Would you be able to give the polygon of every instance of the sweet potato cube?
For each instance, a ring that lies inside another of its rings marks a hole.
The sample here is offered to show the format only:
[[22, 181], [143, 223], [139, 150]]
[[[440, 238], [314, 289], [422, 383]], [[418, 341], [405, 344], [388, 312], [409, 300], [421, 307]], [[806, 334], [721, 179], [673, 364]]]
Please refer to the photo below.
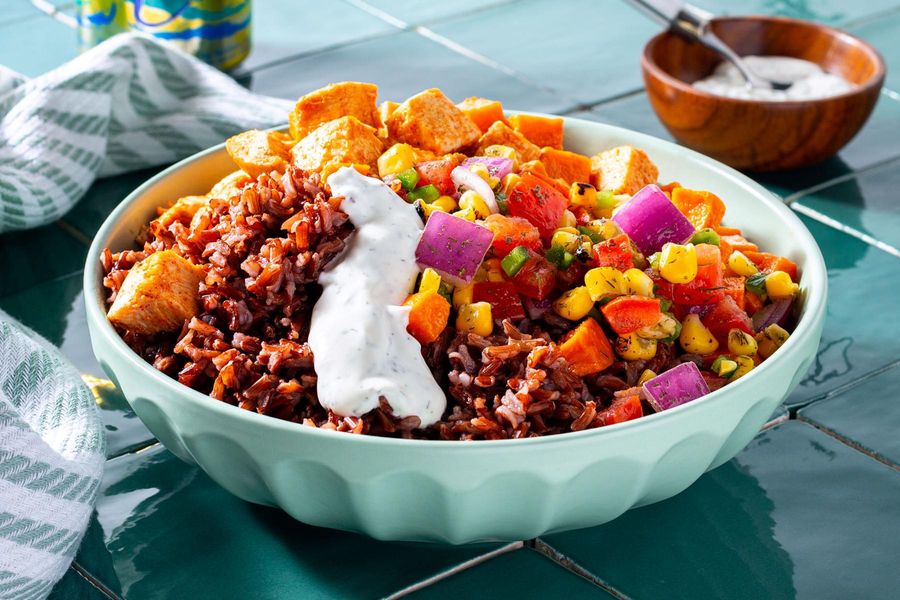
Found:
[[187, 225], [191, 220], [194, 214], [203, 206], [207, 205], [209, 199], [205, 196], [187, 196], [179, 199], [170, 207], [163, 212], [155, 221], [159, 223], [162, 227], [167, 228], [176, 221]]
[[591, 179], [591, 161], [587, 156], [563, 150], [559, 150], [549, 147], [544, 147], [541, 152], [540, 160], [543, 164], [549, 177], [556, 179], [561, 178], [569, 184], [576, 182], [590, 183]]
[[611, 344], [600, 326], [594, 319], [589, 317], [570, 333], [559, 346], [560, 351], [568, 363], [571, 370], [578, 376], [584, 376], [602, 371], [610, 366], [615, 360]]
[[388, 100], [384, 100], [379, 106], [379, 114], [381, 119], [383, 123], [386, 123], [391, 114], [399, 107], [399, 103]]
[[513, 128], [534, 144], [540, 147], [549, 147], [561, 150], [563, 146], [564, 121], [561, 117], [546, 117], [531, 115], [517, 114], [509, 117], [509, 122]]
[[237, 166], [255, 180], [259, 175], [273, 171], [284, 172], [288, 164], [290, 156], [289, 150], [282, 141], [277, 133], [257, 130], [249, 130], [233, 136], [226, 141], [226, 150]]
[[374, 169], [378, 158], [382, 153], [383, 145], [374, 128], [361, 122], [353, 116], [345, 116], [324, 124], [298, 142], [291, 151], [293, 164], [300, 169], [312, 172], [322, 172], [329, 164], [340, 163], [368, 165]]
[[438, 89], [432, 88], [411, 97], [393, 111], [386, 123], [390, 139], [402, 142], [431, 151], [439, 155], [453, 152], [476, 142], [480, 134], [478, 127]]
[[356, 117], [359, 121], [377, 129], [381, 127], [382, 123], [376, 103], [378, 86], [370, 83], [350, 82], [340, 82], [323, 87], [299, 98], [289, 117], [289, 130], [294, 139], [300, 140], [324, 123], [346, 116]]
[[504, 115], [502, 104], [498, 101], [475, 97], [469, 97], [456, 105], [464, 113], [478, 126], [482, 133], [487, 131], [494, 122], [499, 121], [509, 124]]
[[634, 194], [648, 184], [655, 183], [659, 173], [657, 168], [644, 151], [631, 146], [620, 146], [597, 154], [591, 158], [592, 169], [595, 179], [595, 184], [599, 189], [613, 192], [615, 194]]
[[198, 287], [204, 276], [203, 269], [193, 264], [170, 249], [152, 254], [134, 266], [127, 275], [108, 313], [109, 320], [116, 325], [147, 335], [167, 331], [174, 331], [182, 327], [184, 321], [199, 313]]
[[233, 172], [222, 179], [213, 186], [207, 196], [210, 198], [214, 198], [227, 200], [234, 195], [240, 193], [242, 188], [248, 183], [252, 181], [251, 177], [242, 170], [238, 170]]
[[514, 149], [518, 152], [521, 163], [539, 159], [540, 155], [540, 147], [531, 142], [522, 135], [503, 122], [498, 121], [493, 123], [483, 135], [479, 138], [476, 154], [481, 155], [489, 146], [496, 145], [504, 145]]

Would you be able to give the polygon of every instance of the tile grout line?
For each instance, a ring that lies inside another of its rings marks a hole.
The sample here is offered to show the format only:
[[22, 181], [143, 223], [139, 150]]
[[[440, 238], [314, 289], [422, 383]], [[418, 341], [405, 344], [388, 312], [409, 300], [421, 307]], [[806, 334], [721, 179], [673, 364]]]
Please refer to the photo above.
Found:
[[495, 557], [520, 549], [524, 547], [524, 542], [520, 541], [516, 541], [505, 545], [501, 547], [458, 564], [446, 570], [404, 588], [385, 597], [384, 600], [396, 600], [448, 578], [465, 570], [487, 561]]
[[95, 576], [77, 562], [73, 561], [69, 568], [75, 572], [93, 587], [110, 600], [121, 600], [119, 596], [104, 584]]
[[574, 574], [586, 580], [619, 600], [630, 600], [630, 597], [621, 592], [599, 577], [586, 569], [575, 561], [551, 546], [539, 538], [535, 538], [532, 548], [535, 551]]
[[883, 374], [895, 368], [900, 368], [900, 359], [892, 362], [865, 373], [854, 379], [822, 394], [802, 403], [787, 408], [792, 415], [803, 409], [808, 407], [813, 404], [834, 398], [842, 394], [846, 391], [858, 385]]
[[873, 237], [805, 205], [798, 201], [796, 201], [789, 205], [793, 210], [853, 237], [886, 253], [895, 257], [900, 258], [900, 250], [891, 245], [881, 241]]
[[89, 247], [93, 240], [77, 228], [66, 221], [64, 217], [59, 219], [55, 223], [55, 225], [84, 244]]
[[40, 11], [72, 29], [77, 29], [77, 21], [76, 17], [63, 13], [62, 10], [76, 6], [70, 2], [57, 7], [46, 0], [31, 0], [31, 4]]
[[890, 18], [896, 15], [900, 15], [900, 5], [897, 5], [890, 8], [843, 22], [837, 25], [837, 27], [847, 30], [861, 28], [881, 19]]
[[821, 432], [827, 436], [832, 438], [851, 449], [872, 459], [900, 473], [900, 465], [895, 463], [875, 452], [848, 438], [829, 428], [819, 424], [801, 415], [797, 415], [797, 417], [791, 420], [806, 424]]

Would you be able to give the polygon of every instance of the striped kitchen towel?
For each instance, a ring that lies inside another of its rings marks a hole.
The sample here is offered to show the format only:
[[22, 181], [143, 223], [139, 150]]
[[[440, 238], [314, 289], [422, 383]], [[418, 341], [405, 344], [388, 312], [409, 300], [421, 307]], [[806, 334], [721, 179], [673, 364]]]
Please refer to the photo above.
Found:
[[105, 437], [93, 396], [76, 371], [51, 345], [33, 332], [16, 324], [0, 310], [0, 599], [44, 598], [70, 564], [87, 526], [100, 482], [105, 454]]
[[95, 178], [172, 162], [217, 143], [238, 132], [255, 128], [269, 128], [285, 121], [291, 102], [253, 94], [224, 74], [163, 41], [137, 33], [127, 33], [113, 37], [66, 64], [42, 76], [29, 80], [0, 66], [0, 232], [37, 227], [62, 217], [84, 194]]

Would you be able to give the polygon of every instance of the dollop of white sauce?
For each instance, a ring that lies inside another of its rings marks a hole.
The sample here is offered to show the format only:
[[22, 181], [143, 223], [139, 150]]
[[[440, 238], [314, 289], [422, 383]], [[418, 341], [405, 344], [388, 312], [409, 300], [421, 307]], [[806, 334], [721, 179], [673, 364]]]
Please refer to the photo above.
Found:
[[791, 87], [786, 90], [749, 88], [737, 69], [729, 62], [720, 63], [711, 75], [692, 84], [696, 88], [709, 93], [732, 98], [784, 101], [820, 99], [841, 94], [851, 90], [854, 86], [842, 77], [824, 72], [817, 64], [797, 58], [778, 56], [747, 56], [742, 59], [752, 71], [763, 78], [776, 81], [792, 82]]
[[401, 306], [419, 273], [415, 258], [415, 250], [423, 229], [422, 221], [413, 206], [405, 202], [380, 180], [364, 176], [351, 168], [343, 167], [327, 179], [333, 195], [344, 197], [341, 206], [356, 229], [349, 237], [344, 252], [332, 261], [318, 279], [324, 290], [313, 310], [308, 341], [314, 355], [319, 403], [341, 416], [360, 416], [378, 407], [380, 397], [386, 398], [398, 418], [417, 416], [423, 428], [439, 420], [446, 407], [446, 398], [421, 355], [421, 346], [407, 331], [409, 308]]

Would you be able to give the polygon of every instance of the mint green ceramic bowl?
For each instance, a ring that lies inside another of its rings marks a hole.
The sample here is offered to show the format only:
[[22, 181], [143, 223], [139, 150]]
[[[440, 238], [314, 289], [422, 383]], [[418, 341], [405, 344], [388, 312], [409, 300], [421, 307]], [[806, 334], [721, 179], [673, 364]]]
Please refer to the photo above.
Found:
[[525, 440], [462, 442], [399, 440], [318, 430], [250, 412], [213, 400], [157, 372], [121, 340], [104, 316], [99, 257], [104, 246], [117, 250], [130, 248], [139, 229], [155, 215], [155, 208], [181, 196], [203, 193], [234, 168], [221, 144], [175, 165], [132, 192], [107, 219], [96, 236], [87, 259], [84, 283], [89, 328], [94, 352], [111, 379], [120, 387], [138, 416], [168, 449], [185, 461], [199, 465], [214, 481], [246, 501], [279, 507], [304, 523], [364, 533], [379, 539], [463, 543], [481, 540], [517, 540], [547, 533], [604, 524], [631, 508], [670, 498], [742, 450], [809, 368], [818, 347], [825, 311], [827, 278], [821, 253], [803, 223], [767, 191], [740, 173], [691, 150], [645, 135], [602, 124], [566, 118], [566, 148], [589, 154], [623, 143], [644, 148], [660, 168], [660, 179], [715, 192], [728, 203], [727, 223], [738, 225], [765, 249], [788, 257], [800, 264], [804, 306], [797, 330], [775, 356], [736, 383], [676, 409], [600, 429]]

